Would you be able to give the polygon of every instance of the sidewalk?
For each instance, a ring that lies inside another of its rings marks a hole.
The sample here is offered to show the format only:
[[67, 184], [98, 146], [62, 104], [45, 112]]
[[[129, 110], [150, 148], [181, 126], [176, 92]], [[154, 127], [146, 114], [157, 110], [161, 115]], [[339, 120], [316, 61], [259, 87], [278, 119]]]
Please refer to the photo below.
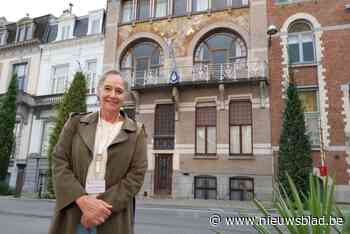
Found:
[[[246, 214], [251, 214], [260, 213], [259, 211], [253, 202], [245, 201], [210, 200], [198, 200], [190, 199], [192, 200], [176, 199], [154, 199], [148, 198], [146, 199], [136, 199], [136, 205], [137, 209], [157, 208], [178, 209], [192, 209], [219, 210], [219, 209], [231, 212], [233, 211]], [[55, 204], [55, 200], [49, 199], [38, 199], [32, 196], [28, 196], [19, 198], [15, 198], [11, 196], [3, 197], [5, 196], [0, 196], [0, 213], [13, 214], [11, 215], [34, 216], [43, 218], [47, 218], [52, 216]], [[272, 207], [272, 203], [266, 203], [265, 201], [264, 205], [269, 211]]]

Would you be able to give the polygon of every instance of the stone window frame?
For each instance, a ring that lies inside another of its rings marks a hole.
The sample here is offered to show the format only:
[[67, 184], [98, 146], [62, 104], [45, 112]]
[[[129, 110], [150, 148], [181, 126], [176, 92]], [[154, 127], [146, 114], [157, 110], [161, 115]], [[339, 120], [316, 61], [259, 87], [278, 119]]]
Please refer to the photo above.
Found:
[[[290, 48], [289, 46], [290, 42], [289, 41], [291, 37], [297, 37], [297, 41], [299, 53], [299, 60], [295, 62], [289, 62], [292, 64], [290, 65], [309, 64], [315, 64], [317, 60], [316, 55], [316, 47], [314, 34], [313, 30], [313, 26], [311, 23], [304, 19], [299, 19], [294, 21], [289, 25], [288, 30], [287, 42], [288, 52], [288, 56], [290, 56], [290, 51], [289, 53]], [[303, 41], [306, 37], [310, 37], [312, 38], [313, 60], [311, 61], [305, 61], [303, 51], [303, 45], [304, 41]], [[310, 28], [310, 31], [306, 31], [294, 32], [290, 33], [289, 31], [294, 25], [299, 23], [302, 23], [306, 25]], [[290, 61], [290, 57], [287, 59]]]
[[20, 24], [17, 25], [16, 34], [16, 42], [22, 42], [26, 41], [31, 40], [33, 39], [34, 31], [34, 23], [32, 22], [28, 23], [24, 23]]
[[[88, 95], [94, 95], [96, 94], [97, 84], [98, 83], [97, 76], [97, 71], [98, 63], [97, 59], [87, 59], [85, 63], [86, 70], [87, 92]], [[95, 71], [93, 72], [89, 70], [89, 64], [93, 64], [91, 63], [95, 63]], [[94, 81], [90, 83], [90, 78], [92, 75], [92, 81]]]
[[[207, 100], [209, 101], [197, 101], [195, 107], [195, 153], [196, 157], [200, 156], [201, 157], [216, 157], [217, 155], [217, 150], [218, 130], [217, 126], [218, 118], [217, 101], [211, 100]], [[215, 110], [215, 123], [205, 124], [198, 123], [198, 113], [199, 109], [203, 109], [204, 113], [210, 112]], [[208, 152], [208, 128], [212, 127], [210, 128], [215, 127], [215, 143], [216, 141], [215, 148], [215, 152]], [[204, 128], [205, 132], [204, 140], [205, 150], [204, 148], [204, 153], [200, 152], [198, 152], [197, 145], [197, 136], [198, 128]]]
[[[243, 99], [231, 99], [228, 104], [229, 114], [229, 154], [231, 157], [242, 156], [253, 156], [253, 105], [251, 100], [246, 98], [245, 99], [241, 98]], [[231, 110], [233, 103], [249, 103], [250, 107], [250, 124], [244, 123], [232, 123], [231, 121], [231, 117], [232, 113]], [[231, 150], [231, 127], [236, 127], [238, 126], [240, 130], [239, 132], [240, 134], [240, 152], [238, 153], [233, 153]], [[249, 153], [243, 153], [243, 144], [242, 127], [244, 126], [249, 126], [251, 127], [250, 131], [251, 135], [251, 152]]]
[[[66, 90], [68, 86], [69, 72], [69, 63], [65, 63], [67, 64], [63, 64], [53, 65], [51, 68], [51, 94], [63, 94], [65, 90]], [[57, 92], [57, 78], [55, 78], [55, 73], [58, 68], [62, 68], [63, 67], [67, 67], [66, 76], [64, 82], [64, 88], [63, 92]]]

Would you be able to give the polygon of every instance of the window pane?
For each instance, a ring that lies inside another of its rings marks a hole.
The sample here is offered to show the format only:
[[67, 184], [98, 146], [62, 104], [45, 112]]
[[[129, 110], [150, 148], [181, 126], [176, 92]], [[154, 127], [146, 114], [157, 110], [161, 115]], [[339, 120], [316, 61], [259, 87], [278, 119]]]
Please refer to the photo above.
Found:
[[238, 126], [231, 126], [230, 129], [230, 153], [233, 154], [239, 154], [240, 152], [240, 127]]
[[222, 9], [226, 7], [227, 5], [226, 0], [216, 0], [212, 1], [212, 8], [215, 9]]
[[301, 62], [300, 60], [299, 45], [300, 44], [289, 44], [288, 47], [289, 58], [291, 63], [294, 63]]
[[197, 127], [196, 130], [196, 153], [204, 154], [205, 152], [205, 128], [203, 127]]
[[243, 3], [242, 1], [244, 0], [232, 0], [232, 7], [240, 7], [244, 4]]
[[27, 83], [26, 74], [26, 70], [27, 64], [15, 64], [13, 70], [14, 70], [14, 74], [16, 74], [17, 78], [17, 86], [18, 90], [24, 90], [26, 87], [26, 81]]
[[25, 28], [24, 27], [20, 27], [18, 31], [18, 41], [24, 41], [25, 33]]
[[65, 90], [68, 78], [68, 66], [62, 66], [54, 68], [53, 86], [53, 93], [63, 93]]
[[132, 19], [132, 1], [124, 1], [123, 5], [122, 22], [130, 22]]
[[208, 134], [207, 139], [207, 148], [208, 152], [206, 153], [216, 153], [216, 127], [208, 127], [207, 130], [207, 136]]
[[241, 193], [243, 192], [239, 191], [231, 191], [231, 200], [241, 200]]
[[192, 10], [195, 11], [203, 11], [208, 9], [208, 0], [192, 0]]
[[174, 15], [178, 16], [182, 15], [185, 15], [187, 11], [187, 0], [174, 0]]
[[149, 18], [150, 14], [150, 0], [139, 0], [139, 5], [138, 9], [139, 13], [138, 15], [140, 20]]
[[299, 91], [299, 96], [301, 101], [304, 108], [304, 112], [308, 113], [309, 112], [318, 112], [317, 99], [317, 92], [314, 90], [310, 91]]
[[313, 42], [305, 42], [302, 44], [303, 50], [303, 58], [304, 62], [313, 62], [314, 60], [314, 49]]
[[197, 107], [196, 110], [196, 125], [207, 126], [216, 126], [216, 106], [211, 106], [209, 107]]
[[299, 32], [311, 31], [311, 28], [309, 24], [302, 20], [300, 21], [298, 21], [292, 24], [293, 25], [289, 28], [288, 32], [290, 33]]
[[215, 189], [216, 189], [216, 184], [217, 186], [216, 182], [216, 178], [208, 178], [207, 180], [208, 184], [208, 188]]
[[205, 199], [205, 190], [201, 189], [196, 189], [195, 192], [195, 198], [198, 199]]
[[92, 21], [91, 30], [91, 34], [95, 34], [99, 33], [100, 19], [95, 19], [93, 20]]
[[162, 17], [167, 15], [167, 9], [168, 5], [167, 7], [168, 0], [157, 0], [156, 3], [155, 16], [158, 17]]
[[242, 126], [242, 153], [247, 154], [251, 154], [252, 152], [252, 137], [251, 130], [252, 130], [251, 126]]
[[26, 40], [31, 40], [32, 38], [32, 29], [31, 25], [27, 25], [29, 26], [26, 26]]

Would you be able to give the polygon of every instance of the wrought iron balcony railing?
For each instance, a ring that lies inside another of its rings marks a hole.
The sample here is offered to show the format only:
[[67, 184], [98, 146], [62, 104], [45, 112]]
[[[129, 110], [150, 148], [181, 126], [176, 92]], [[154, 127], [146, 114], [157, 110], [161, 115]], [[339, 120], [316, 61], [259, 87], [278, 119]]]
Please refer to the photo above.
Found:
[[266, 62], [240, 62], [238, 63], [208, 64], [203, 63], [192, 66], [178, 66], [175, 70], [178, 76], [174, 77], [173, 73], [174, 69], [164, 69], [164, 67], [158, 67], [145, 70], [122, 69], [123, 77], [128, 81], [132, 88], [154, 85], [169, 84], [173, 82], [183, 83], [200, 82], [223, 82], [227, 81], [229, 82], [267, 79], [267, 66]]

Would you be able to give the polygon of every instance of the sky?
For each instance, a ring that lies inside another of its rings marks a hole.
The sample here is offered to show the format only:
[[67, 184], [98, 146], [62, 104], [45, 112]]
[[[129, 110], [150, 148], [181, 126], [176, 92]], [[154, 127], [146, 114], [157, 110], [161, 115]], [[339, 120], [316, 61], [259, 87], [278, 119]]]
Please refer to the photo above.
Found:
[[31, 18], [33, 18], [48, 14], [52, 14], [57, 17], [61, 15], [64, 10], [69, 8], [69, 3], [73, 3], [73, 13], [77, 16], [87, 15], [89, 11], [103, 8], [107, 8], [106, 7], [107, 0], [0, 0], [2, 1], [0, 9], [0, 17], [4, 17], [11, 22], [15, 22], [24, 17], [28, 13]]

